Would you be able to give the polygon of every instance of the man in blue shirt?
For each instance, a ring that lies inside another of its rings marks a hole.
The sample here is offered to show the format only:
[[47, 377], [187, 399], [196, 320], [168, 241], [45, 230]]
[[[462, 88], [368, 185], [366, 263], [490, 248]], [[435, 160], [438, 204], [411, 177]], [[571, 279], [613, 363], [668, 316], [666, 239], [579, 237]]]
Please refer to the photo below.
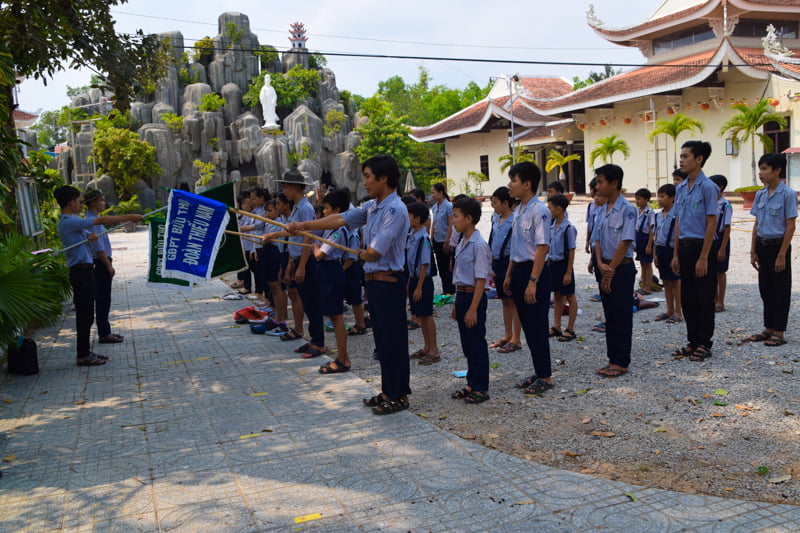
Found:
[[370, 301], [380, 305], [370, 305], [372, 325], [382, 377], [382, 393], [363, 401], [378, 415], [390, 414], [409, 408], [407, 395], [411, 393], [405, 304], [406, 296], [406, 276], [404, 272], [406, 238], [409, 230], [409, 220], [406, 207], [397, 193], [400, 175], [396, 161], [388, 155], [379, 155], [366, 160], [362, 166], [365, 190], [374, 199], [341, 214], [335, 214], [316, 220], [290, 223], [288, 227], [290, 232], [313, 230], [335, 229], [345, 225], [352, 231], [363, 226], [363, 249], [357, 257], [363, 261], [367, 291]]
[[88, 241], [97, 241], [97, 236], [89, 231], [94, 225], [118, 224], [124, 222], [137, 222], [142, 220], [142, 215], [134, 214], [97, 217], [90, 220], [78, 217], [83, 207], [80, 190], [71, 186], [61, 186], [54, 191], [54, 196], [61, 209], [58, 225], [59, 234], [65, 248], [78, 244], [81, 244], [64, 252], [73, 293], [73, 300], [76, 312], [77, 354], [77, 366], [92, 366], [105, 364], [108, 358], [90, 351], [90, 337], [91, 327], [94, 321], [95, 287], [92, 252]]
[[633, 244], [636, 233], [637, 209], [621, 195], [623, 171], [618, 165], [609, 164], [596, 169], [597, 185], [598, 193], [606, 198], [606, 204], [600, 208], [594, 226], [591, 238], [600, 277], [600, 294], [606, 320], [606, 337], [608, 364], [595, 372], [601, 376], [611, 378], [622, 376], [627, 373], [631, 358], [633, 307], [631, 295], [633, 294], [636, 271], [633, 261]]
[[712, 341], [715, 325], [715, 304], [717, 284], [717, 249], [715, 243], [718, 189], [716, 185], [707, 178], [702, 169], [711, 153], [711, 144], [701, 141], [686, 141], [680, 150], [680, 170], [687, 173], [687, 178], [676, 187], [675, 211], [676, 217], [674, 254], [671, 263], [672, 270], [681, 277], [681, 303], [687, 328], [687, 345], [672, 352], [674, 357], [688, 356], [691, 361], [703, 361], [711, 356]]

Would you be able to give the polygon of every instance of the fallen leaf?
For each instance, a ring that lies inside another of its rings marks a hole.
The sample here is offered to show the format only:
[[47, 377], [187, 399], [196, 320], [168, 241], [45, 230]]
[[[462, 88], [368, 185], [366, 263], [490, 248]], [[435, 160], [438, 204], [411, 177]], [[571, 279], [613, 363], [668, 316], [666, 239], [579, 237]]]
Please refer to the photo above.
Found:
[[492, 363], [488, 366], [490, 366], [490, 368], [494, 369], [498, 368], [499, 364], [500, 363]]
[[145, 426], [139, 426], [138, 430], [139, 429], [141, 431], [146, 431], [147, 427]]
[[592, 436], [607, 437], [612, 437], [616, 435], [616, 434], [612, 432], [600, 431], [595, 430], [590, 433]]
[[709, 414], [711, 415], [709, 416], [714, 417], [724, 417], [726, 416], [722, 413], [718, 412], [713, 412]]
[[629, 498], [630, 498], [630, 500], [634, 502], [638, 502], [638, 498], [637, 498], [631, 493], [627, 492], [623, 493], [623, 494]]
[[785, 410], [783, 414], [786, 416], [794, 416], [794, 413], [790, 411], [786, 410]]
[[760, 408], [755, 406], [749, 406], [741, 404], [736, 404], [733, 406], [737, 409], [744, 410], [760, 410]]
[[12, 400], [10, 399], [4, 399], [4, 403], [8, 404], [12, 403]]
[[726, 406], [729, 404], [726, 402], [718, 400], [717, 400], [713, 402], [713, 405], [718, 406]]
[[719, 388], [714, 391], [714, 395], [728, 395], [728, 393], [725, 389], [721, 388]]
[[581, 395], [587, 393], [587, 392], [592, 389], [586, 388], [588, 389], [583, 389], [575, 391], [574, 394], [577, 395]]
[[16, 457], [16, 455], [15, 454], [11, 454], [3, 458], [3, 462], [9, 462], [13, 461]]
[[268, 392], [259, 392], [255, 393], [249, 394], [249, 396], [259, 396], [268, 395]]
[[481, 443], [485, 446], [488, 447], [493, 447], [494, 441], [494, 439], [492, 435], [484, 434], [480, 436]]
[[565, 451], [564, 453], [563, 451], [563, 455], [570, 457], [578, 457], [581, 455], [577, 453], [569, 451]]
[[270, 433], [274, 431], [271, 429], [264, 429], [263, 428], [262, 433]]
[[307, 369], [303, 369], [300, 371], [300, 375], [302, 376], [306, 375], [306, 374], [308, 370]]
[[526, 505], [535, 503], [535, 500], [525, 500], [523, 501], [514, 502], [513, 504], [510, 505], [514, 506], [521, 505]]
[[583, 424], [587, 424], [591, 422], [592, 420], [591, 416], [586, 418], [585, 418], [580, 422]]
[[443, 415], [445, 414], [439, 416], [439, 420], [443, 420], [447, 418], [447, 415]]
[[661, 428], [655, 428], [654, 432], [665, 432], [668, 431], [664, 428], [659, 427]]
[[788, 481], [792, 479], [792, 476], [788, 474], [784, 475], [783, 475], [768, 479], [767, 481], [770, 483], [775, 484], [782, 483]]
[[428, 415], [424, 413], [420, 413], [422, 412], [416, 414], [419, 415], [417, 416], [424, 418], [428, 418]]

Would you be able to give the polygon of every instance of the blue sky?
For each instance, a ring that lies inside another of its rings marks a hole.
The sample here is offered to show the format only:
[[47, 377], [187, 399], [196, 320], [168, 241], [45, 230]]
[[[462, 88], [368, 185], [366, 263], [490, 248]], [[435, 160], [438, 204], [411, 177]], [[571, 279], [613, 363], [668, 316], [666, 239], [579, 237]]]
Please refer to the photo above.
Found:
[[[589, 2], [585, 0], [515, 2], [443, 1], [439, 0], [390, 2], [372, 0], [268, 2], [251, 0], [170, 0], [131, 0], [112, 9], [119, 32], [130, 32], [141, 29], [147, 33], [179, 30], [189, 44], [202, 37], [217, 35], [217, 15], [227, 11], [237, 11], [248, 15], [252, 30], [263, 44], [270, 44], [280, 49], [288, 47], [288, 26], [295, 21], [304, 22], [308, 32], [308, 48], [324, 52], [375, 53], [423, 56], [574, 62], [640, 63], [644, 60], [638, 50], [612, 45], [601, 38], [586, 23], [585, 12]], [[379, 81], [398, 74], [409, 82], [416, 80], [419, 66], [429, 69], [433, 83], [462, 88], [471, 80], [483, 85], [492, 77], [505, 73], [570, 77], [574, 75], [586, 76], [594, 67], [455, 62], [451, 61], [329, 57], [328, 65], [336, 74], [338, 87], [365, 96], [373, 95]], [[68, 103], [65, 93], [66, 87], [87, 84], [90, 75], [89, 71], [65, 71], [56, 75], [46, 86], [35, 80], [28, 80], [20, 86], [20, 108], [27, 111], [55, 109]], [[640, 22], [658, 7], [660, 0], [595, 0], [596, 15], [610, 27], [623, 27]]]

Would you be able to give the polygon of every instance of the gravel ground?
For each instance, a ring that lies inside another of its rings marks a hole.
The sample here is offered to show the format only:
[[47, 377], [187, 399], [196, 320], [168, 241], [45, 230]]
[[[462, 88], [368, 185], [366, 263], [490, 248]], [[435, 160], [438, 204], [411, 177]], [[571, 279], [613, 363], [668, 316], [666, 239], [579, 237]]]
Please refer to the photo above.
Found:
[[[800, 388], [793, 371], [800, 373], [800, 354], [797, 349], [797, 297], [793, 298], [786, 344], [780, 348], [739, 342], [744, 335], [763, 329], [756, 274], [748, 262], [753, 217], [734, 204], [731, 269], [728, 274], [727, 311], [717, 314], [714, 356], [703, 363], [672, 359], [669, 352], [685, 343], [686, 325], [652, 321], [665, 306], [635, 313], [631, 373], [619, 379], [602, 379], [593, 371], [606, 363], [604, 335], [590, 331], [602, 308], [587, 298], [597, 290], [595, 280], [586, 272], [587, 255], [580, 250], [576, 259], [577, 295], [582, 312], [575, 327], [580, 341], [568, 343], [550, 342], [556, 387], [541, 397], [528, 397], [512, 384], [533, 372], [528, 348], [506, 355], [490, 350], [490, 362], [498, 365], [490, 371], [490, 402], [470, 406], [449, 396], [465, 384], [451, 372], [467, 368], [459, 343], [456, 325], [449, 317], [450, 305], [437, 309], [437, 330], [443, 361], [431, 366], [412, 365], [411, 410], [443, 429], [525, 459], [573, 471], [664, 489], [800, 505], [797, 480], [775, 483], [788, 474], [800, 477]], [[378, 363], [372, 359], [372, 336], [351, 337], [350, 351], [356, 373], [379, 388], [380, 374]], [[502, 335], [501, 301], [490, 299], [487, 324], [487, 340], [491, 342]], [[570, 217], [579, 229], [579, 243], [585, 238], [584, 203], [571, 208]], [[409, 353], [422, 347], [422, 333], [418, 330], [409, 333]], [[799, 291], [795, 240], [793, 294]], [[488, 207], [479, 228], [488, 239]], [[335, 345], [329, 333], [328, 346]]]

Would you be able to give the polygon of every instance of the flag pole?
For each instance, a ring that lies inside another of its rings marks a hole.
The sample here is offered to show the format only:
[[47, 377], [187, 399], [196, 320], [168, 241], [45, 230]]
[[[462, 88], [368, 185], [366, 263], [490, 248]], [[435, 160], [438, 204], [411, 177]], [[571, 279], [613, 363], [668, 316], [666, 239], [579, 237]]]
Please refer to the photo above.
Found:
[[[258, 237], [254, 235], [235, 231], [225, 230], [224, 232], [227, 234], [236, 235], [242, 237], [246, 239], [254, 242], [263, 243], [263, 241]], [[304, 243], [299, 243], [283, 240], [275, 239], [271, 239], [271, 242], [274, 242], [292, 245], [304, 247], [313, 247], [313, 245]]]
[[[357, 255], [358, 251], [344, 246], [324, 238], [315, 235], [306, 231], [297, 231], [298, 234], [324, 243], [351, 254]], [[247, 216], [274, 225], [288, 231], [288, 226], [277, 221], [248, 212], [230, 207], [229, 210], [235, 213]]]
[[[82, 241], [61, 249], [53, 251], [52, 254], [55, 255], [77, 247], [89, 242], [89, 238]], [[128, 224], [130, 222], [124, 222], [119, 224], [96, 235], [98, 238], [109, 233], [121, 228]], [[143, 216], [143, 220], [155, 214], [165, 210], [169, 207], [164, 205], [164, 207], [151, 211]]]

